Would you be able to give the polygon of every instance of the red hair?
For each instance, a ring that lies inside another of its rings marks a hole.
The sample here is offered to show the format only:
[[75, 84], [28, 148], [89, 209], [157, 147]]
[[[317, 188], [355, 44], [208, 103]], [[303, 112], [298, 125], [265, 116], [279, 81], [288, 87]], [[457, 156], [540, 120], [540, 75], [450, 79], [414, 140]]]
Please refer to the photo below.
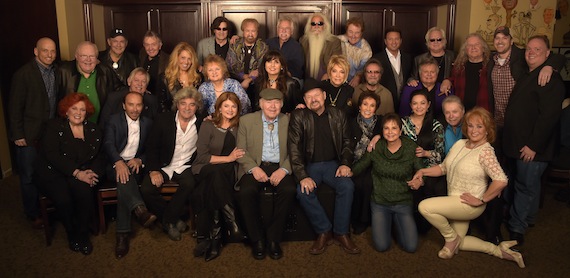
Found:
[[58, 113], [60, 117], [65, 118], [66, 114], [70, 107], [81, 101], [85, 102], [86, 110], [86, 118], [90, 117], [96, 111], [86, 94], [74, 92], [67, 95], [59, 102], [58, 107]]

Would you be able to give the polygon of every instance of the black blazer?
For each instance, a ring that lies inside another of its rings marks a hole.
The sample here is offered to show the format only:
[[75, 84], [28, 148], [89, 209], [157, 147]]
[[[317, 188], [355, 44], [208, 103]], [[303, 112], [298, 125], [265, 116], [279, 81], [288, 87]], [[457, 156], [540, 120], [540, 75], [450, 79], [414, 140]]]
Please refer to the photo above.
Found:
[[[10, 98], [9, 111], [10, 137], [12, 141], [24, 138], [28, 145], [34, 144], [39, 138], [43, 127], [45, 123], [49, 118], [49, 103], [48, 96], [45, 85], [35, 58], [20, 68], [13, 76]], [[58, 85], [61, 81], [61, 76], [59, 71], [55, 65], [55, 77], [54, 88], [56, 95], [56, 116], [57, 114], [57, 103], [62, 97]]]
[[[382, 49], [379, 53], [375, 54], [373, 58], [378, 59], [381, 63], [383, 69], [383, 73], [381, 78], [380, 83], [389, 90], [392, 94], [394, 102], [394, 111], [398, 111], [399, 109], [400, 98], [399, 97], [400, 93], [397, 89], [396, 81], [391, 65], [390, 61], [387, 54], [386, 49]], [[400, 51], [401, 57], [401, 69], [403, 76], [403, 80], [402, 89], [410, 76], [412, 65], [412, 58], [410, 54]]]
[[100, 149], [102, 142], [102, 133], [97, 125], [89, 121], [84, 121], [84, 140], [75, 139], [67, 119], [58, 118], [48, 121], [38, 149], [38, 157], [36, 167], [36, 174], [41, 180], [48, 181], [63, 176], [71, 178], [75, 169], [85, 170], [90, 169], [97, 173], [101, 178], [104, 173], [104, 158], [100, 153]]
[[[105, 106], [101, 110], [99, 122], [100, 126], [103, 128], [112, 116], [117, 113], [124, 111], [123, 106], [124, 98], [130, 91], [129, 87], [108, 96]], [[154, 119], [159, 112], [159, 107], [158, 100], [156, 96], [151, 94], [147, 91], [143, 96], [143, 104], [144, 106], [141, 115], [146, 117], [150, 119]]]
[[112, 66], [114, 62], [111, 58], [109, 53], [110, 49], [100, 52], [98, 58], [102, 64], [107, 66], [112, 69], [112, 70], [123, 85], [128, 86], [128, 78], [132, 70], [138, 67], [138, 61], [137, 57], [133, 54], [127, 51], [125, 51], [117, 63], [119, 68], [113, 70]]
[[[128, 137], [128, 131], [126, 115], [124, 112], [120, 112], [111, 116], [105, 127], [105, 136], [103, 146], [103, 148], [108, 157], [108, 161], [112, 163], [122, 159], [120, 154], [126, 146]], [[140, 124], [140, 130], [139, 145], [135, 157], [141, 159], [145, 164], [145, 144], [152, 125], [152, 120], [146, 117], [142, 116], [139, 118]]]
[[[150, 171], [158, 171], [163, 167], [168, 166], [172, 160], [174, 153], [176, 137], [176, 124], [175, 119], [177, 111], [170, 111], [158, 115], [158, 116], [154, 121], [152, 126], [150, 135], [146, 142], [146, 153], [147, 159], [146, 168]], [[203, 120], [203, 116], [196, 114], [197, 119], [195, 124], [198, 131]], [[196, 151], [190, 160], [184, 164], [188, 165], [192, 164], [196, 156]]]

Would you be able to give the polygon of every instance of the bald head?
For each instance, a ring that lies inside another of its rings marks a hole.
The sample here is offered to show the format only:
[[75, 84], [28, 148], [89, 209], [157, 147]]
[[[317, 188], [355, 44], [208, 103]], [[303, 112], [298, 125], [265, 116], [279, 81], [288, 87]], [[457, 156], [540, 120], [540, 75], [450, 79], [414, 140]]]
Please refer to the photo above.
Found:
[[34, 55], [36, 56], [36, 60], [43, 65], [47, 67], [51, 65], [56, 58], [57, 55], [55, 42], [49, 38], [45, 37], [38, 40], [34, 49]]

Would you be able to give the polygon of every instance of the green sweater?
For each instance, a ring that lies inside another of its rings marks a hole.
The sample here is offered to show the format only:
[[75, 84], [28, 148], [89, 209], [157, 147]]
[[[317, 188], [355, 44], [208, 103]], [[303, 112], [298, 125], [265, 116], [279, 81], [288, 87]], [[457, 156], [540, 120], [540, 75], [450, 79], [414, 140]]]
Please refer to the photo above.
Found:
[[397, 205], [401, 204], [408, 205], [412, 205], [412, 193], [406, 182], [411, 180], [416, 171], [424, 167], [421, 160], [415, 156], [416, 143], [407, 137], [401, 136], [402, 145], [399, 150], [394, 153], [390, 152], [387, 147], [387, 142], [383, 139], [378, 141], [373, 152], [367, 153], [357, 162], [353, 166], [352, 171], [355, 176], [363, 172], [372, 164], [372, 170], [373, 188], [372, 199], [376, 204], [385, 205]]

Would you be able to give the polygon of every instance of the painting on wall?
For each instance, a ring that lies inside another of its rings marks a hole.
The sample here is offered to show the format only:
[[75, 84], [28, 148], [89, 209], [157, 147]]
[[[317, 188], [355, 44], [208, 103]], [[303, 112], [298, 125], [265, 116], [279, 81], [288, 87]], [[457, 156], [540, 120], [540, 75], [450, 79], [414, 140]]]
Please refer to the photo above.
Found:
[[[494, 31], [498, 26], [506, 26], [510, 28], [515, 43], [519, 46], [524, 46], [529, 38], [534, 35], [545, 35], [552, 41], [553, 37], [556, 11], [555, 8], [557, 0], [483, 0], [480, 2], [474, 2], [472, 8], [479, 11], [474, 13], [483, 15], [481, 18], [476, 31], [485, 39], [490, 46], [492, 47]], [[567, 0], [558, 0], [561, 1], [569, 1]]]
[[569, 8], [569, 4], [568, 0], [557, 0], [556, 16], [555, 14], [556, 22], [554, 31], [553, 46], [570, 46], [570, 16], [568, 13]]

